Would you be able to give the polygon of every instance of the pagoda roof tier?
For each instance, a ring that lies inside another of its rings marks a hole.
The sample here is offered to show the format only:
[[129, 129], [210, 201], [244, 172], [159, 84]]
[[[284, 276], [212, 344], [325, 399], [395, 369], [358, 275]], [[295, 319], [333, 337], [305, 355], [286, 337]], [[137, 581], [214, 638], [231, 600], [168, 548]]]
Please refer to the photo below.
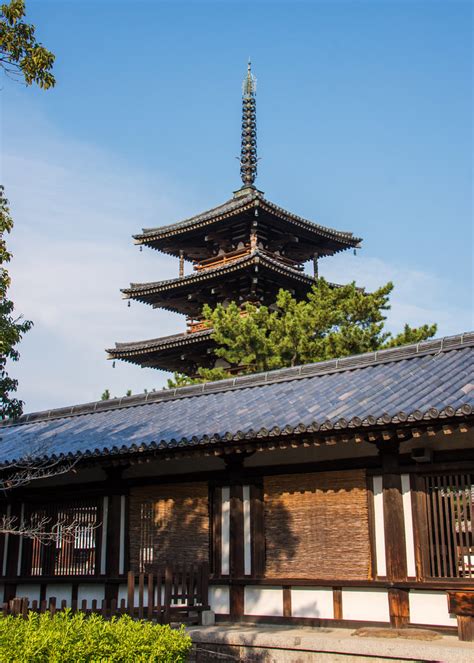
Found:
[[237, 192], [234, 197], [223, 204], [177, 223], [156, 228], [143, 229], [142, 233], [134, 236], [135, 243], [147, 246], [175, 256], [183, 255], [187, 260], [201, 260], [213, 256], [221, 241], [229, 243], [248, 240], [248, 228], [257, 222], [258, 233], [263, 232], [272, 250], [283, 247], [286, 256], [298, 262], [305, 262], [317, 253], [319, 256], [330, 255], [349, 248], [357, 247], [362, 240], [349, 232], [338, 231], [312, 222], [285, 210], [265, 198], [261, 192], [250, 186]]
[[257, 301], [270, 306], [275, 300], [278, 292], [281, 288], [289, 289], [299, 298], [303, 298], [315, 282], [313, 277], [278, 260], [259, 250], [255, 250], [241, 258], [225, 263], [219, 267], [199, 270], [181, 278], [142, 284], [131, 284], [130, 288], [122, 290], [124, 297], [149, 304], [155, 307], [185, 314], [192, 317], [200, 317], [203, 304], [215, 305], [226, 300]]
[[211, 338], [212, 328], [200, 331], [177, 334], [138, 342], [116, 343], [115, 348], [107, 349], [108, 358], [121, 360], [144, 367], [150, 367], [172, 372], [184, 372], [192, 375], [197, 369], [197, 365], [211, 368], [216, 358], [208, 350], [215, 346]]

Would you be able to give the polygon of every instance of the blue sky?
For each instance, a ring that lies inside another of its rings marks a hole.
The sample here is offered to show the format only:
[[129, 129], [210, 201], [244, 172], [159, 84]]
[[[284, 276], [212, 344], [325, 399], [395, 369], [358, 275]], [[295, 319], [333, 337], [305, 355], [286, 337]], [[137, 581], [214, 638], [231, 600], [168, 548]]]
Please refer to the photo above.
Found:
[[28, 411], [96, 399], [106, 386], [115, 394], [162, 386], [165, 374], [106, 361], [103, 349], [117, 340], [140, 340], [182, 330], [183, 318], [135, 304], [128, 309], [118, 290], [131, 282], [177, 276], [177, 261], [132, 246], [131, 235], [145, 226], [166, 224], [225, 201], [240, 184], [238, 169], [241, 83], [250, 54], [258, 80], [257, 104], [259, 167], [258, 185], [272, 201], [324, 225], [356, 233], [364, 238], [362, 251], [322, 261], [321, 272], [334, 281], [356, 280], [370, 289], [392, 278], [396, 285], [388, 326], [395, 331], [406, 321], [414, 325], [437, 320], [440, 336], [472, 328], [472, 5], [467, 2], [448, 1], [216, 2], [29, 1], [26, 8], [41, 41], [56, 54], [57, 87], [47, 93], [2, 80], [2, 176], [17, 224], [10, 244], [14, 252], [12, 293], [19, 311], [36, 323], [21, 345], [22, 361], [10, 371], [20, 379], [20, 393]]

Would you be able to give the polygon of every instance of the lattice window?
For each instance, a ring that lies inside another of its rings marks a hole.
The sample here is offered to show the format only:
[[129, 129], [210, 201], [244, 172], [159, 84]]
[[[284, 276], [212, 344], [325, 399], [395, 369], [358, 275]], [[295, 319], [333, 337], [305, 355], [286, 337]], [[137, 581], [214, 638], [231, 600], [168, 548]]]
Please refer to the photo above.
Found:
[[430, 476], [425, 477], [428, 535], [428, 553], [427, 557], [428, 575], [435, 578], [453, 577], [466, 578], [474, 578], [474, 543], [473, 534], [474, 494], [473, 475], [469, 474]]
[[24, 574], [33, 576], [46, 575], [56, 576], [73, 575], [88, 576], [97, 574], [99, 541], [101, 535], [101, 517], [99, 500], [92, 499], [72, 502], [66, 504], [28, 505], [25, 510], [25, 528], [37, 531], [34, 538], [25, 538], [22, 566]]

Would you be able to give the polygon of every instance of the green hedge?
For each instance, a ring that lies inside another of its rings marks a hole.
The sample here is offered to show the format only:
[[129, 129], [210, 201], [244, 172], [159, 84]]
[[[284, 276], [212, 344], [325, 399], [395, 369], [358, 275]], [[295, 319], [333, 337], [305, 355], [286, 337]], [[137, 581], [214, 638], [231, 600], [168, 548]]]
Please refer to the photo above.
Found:
[[11, 663], [77, 663], [134, 662], [157, 661], [165, 663], [184, 663], [191, 648], [191, 639], [184, 631], [183, 627], [177, 630], [143, 621], [134, 621], [127, 615], [107, 621], [98, 615], [85, 616], [81, 613], [71, 614], [70, 611], [56, 613], [52, 618], [48, 613], [43, 614], [29, 613], [27, 620], [20, 617], [0, 617], [0, 661]]

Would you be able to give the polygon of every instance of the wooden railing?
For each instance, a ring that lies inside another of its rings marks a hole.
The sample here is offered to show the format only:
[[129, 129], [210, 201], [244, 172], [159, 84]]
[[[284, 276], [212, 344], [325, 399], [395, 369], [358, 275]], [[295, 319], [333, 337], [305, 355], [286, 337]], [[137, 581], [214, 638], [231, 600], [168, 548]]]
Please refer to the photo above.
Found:
[[68, 607], [74, 612], [82, 612], [86, 614], [98, 613], [107, 619], [117, 615], [126, 614], [139, 619], [149, 619], [164, 624], [173, 622], [200, 623], [202, 612], [209, 609], [208, 589], [209, 583], [209, 567], [207, 563], [188, 566], [167, 566], [155, 573], [139, 573], [129, 572], [127, 579], [127, 599], [121, 599], [82, 601], [72, 600], [70, 604], [64, 599], [59, 605], [55, 597], [40, 601], [36, 600], [30, 602], [28, 597], [17, 597], [1, 605], [0, 610], [5, 615], [27, 616], [29, 611], [54, 614], [59, 610], [64, 610]]
[[250, 247], [245, 247], [225, 254], [212, 257], [195, 263], [193, 268], [197, 271], [219, 267], [251, 254], [252, 251]]

